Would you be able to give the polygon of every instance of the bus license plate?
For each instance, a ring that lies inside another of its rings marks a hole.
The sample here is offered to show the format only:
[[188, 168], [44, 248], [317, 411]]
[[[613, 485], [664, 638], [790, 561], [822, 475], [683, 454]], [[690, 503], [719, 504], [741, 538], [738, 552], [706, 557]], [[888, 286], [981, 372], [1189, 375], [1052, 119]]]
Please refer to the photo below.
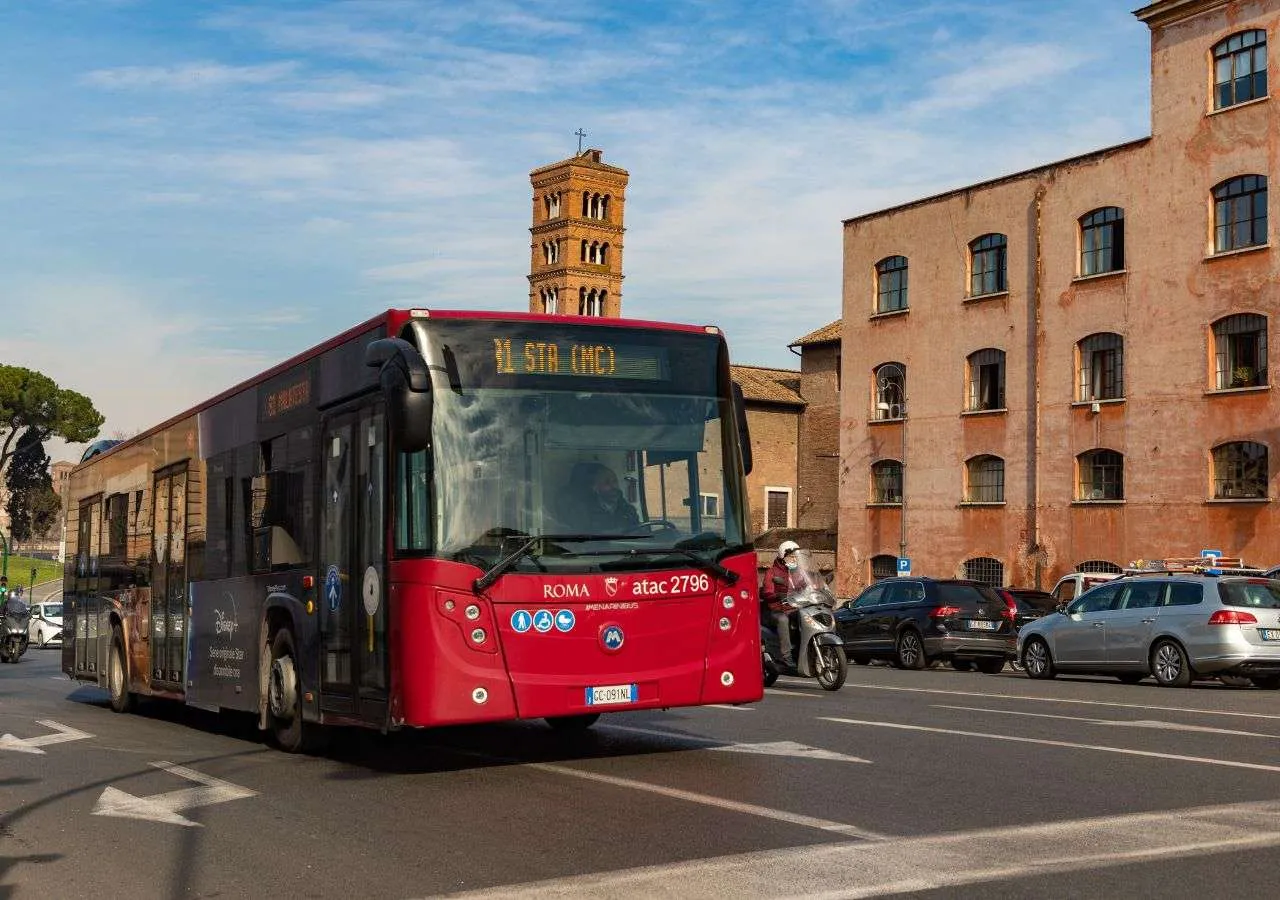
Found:
[[1261, 639], [1265, 641], [1280, 641], [1280, 629], [1259, 629]]
[[998, 623], [994, 621], [982, 620], [969, 620], [967, 624], [970, 630], [995, 631], [998, 627]]
[[624, 685], [590, 687], [586, 688], [586, 704], [590, 706], [601, 705], [622, 704], [634, 702], [638, 698], [637, 684]]

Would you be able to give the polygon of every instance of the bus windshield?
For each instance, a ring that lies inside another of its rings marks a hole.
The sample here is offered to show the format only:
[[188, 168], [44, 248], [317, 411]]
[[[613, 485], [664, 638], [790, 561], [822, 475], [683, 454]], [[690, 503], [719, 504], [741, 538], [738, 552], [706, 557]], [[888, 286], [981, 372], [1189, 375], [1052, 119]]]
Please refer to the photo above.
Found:
[[[688, 566], [690, 550], [711, 561], [724, 550], [744, 546], [746, 526], [732, 404], [717, 386], [719, 339], [708, 336], [639, 334], [652, 346], [658, 340], [691, 346], [628, 347], [615, 328], [607, 345], [600, 340], [586, 344], [597, 356], [588, 374], [502, 371], [500, 378], [457, 351], [466, 345], [456, 334], [443, 364], [455, 389], [436, 392], [431, 451], [402, 456], [396, 539], [401, 548], [469, 562], [486, 569], [533, 537], [544, 536], [510, 570], [554, 573]], [[578, 334], [558, 325], [565, 367], [575, 365]], [[601, 376], [599, 360], [633, 367], [625, 376]], [[509, 352], [520, 355], [528, 334], [521, 334]], [[547, 335], [537, 332], [538, 347], [548, 346]]]

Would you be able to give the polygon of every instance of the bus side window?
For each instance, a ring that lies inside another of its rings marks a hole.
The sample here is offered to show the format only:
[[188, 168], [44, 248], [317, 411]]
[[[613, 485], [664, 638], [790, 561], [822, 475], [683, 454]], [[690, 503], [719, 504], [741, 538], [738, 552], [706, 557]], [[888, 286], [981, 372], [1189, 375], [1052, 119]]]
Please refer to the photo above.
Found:
[[413, 552], [429, 550], [431, 546], [430, 519], [430, 481], [427, 451], [398, 454], [398, 466], [396, 477], [395, 541], [397, 550]]
[[257, 573], [303, 565], [308, 561], [308, 547], [310, 448], [311, 429], [301, 428], [260, 445], [256, 473], [249, 481], [249, 515], [252, 538], [252, 570]]

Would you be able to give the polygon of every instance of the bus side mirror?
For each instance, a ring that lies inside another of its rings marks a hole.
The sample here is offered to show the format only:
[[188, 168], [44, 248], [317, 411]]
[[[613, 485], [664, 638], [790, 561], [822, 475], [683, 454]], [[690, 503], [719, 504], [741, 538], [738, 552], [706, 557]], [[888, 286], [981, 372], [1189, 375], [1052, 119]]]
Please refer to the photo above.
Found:
[[752, 449], [744, 399], [740, 384], [735, 381], [732, 385], [732, 394], [735, 420], [740, 443], [744, 470], [744, 474], [749, 475], [753, 467]]
[[365, 365], [379, 369], [379, 382], [387, 404], [387, 414], [393, 446], [401, 452], [418, 452], [430, 446], [431, 423], [433, 400], [429, 370], [417, 348], [407, 341], [397, 338], [386, 338], [374, 341], [367, 346], [365, 353]]

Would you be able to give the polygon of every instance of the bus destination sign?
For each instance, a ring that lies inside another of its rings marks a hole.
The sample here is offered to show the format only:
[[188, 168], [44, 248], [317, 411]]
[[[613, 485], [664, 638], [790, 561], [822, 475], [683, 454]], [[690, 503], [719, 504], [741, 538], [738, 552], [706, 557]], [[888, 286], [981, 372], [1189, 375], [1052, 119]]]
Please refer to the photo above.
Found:
[[495, 373], [507, 375], [543, 375], [600, 378], [633, 379], [657, 381], [669, 379], [667, 355], [663, 348], [623, 344], [562, 342], [494, 337], [493, 341]]

